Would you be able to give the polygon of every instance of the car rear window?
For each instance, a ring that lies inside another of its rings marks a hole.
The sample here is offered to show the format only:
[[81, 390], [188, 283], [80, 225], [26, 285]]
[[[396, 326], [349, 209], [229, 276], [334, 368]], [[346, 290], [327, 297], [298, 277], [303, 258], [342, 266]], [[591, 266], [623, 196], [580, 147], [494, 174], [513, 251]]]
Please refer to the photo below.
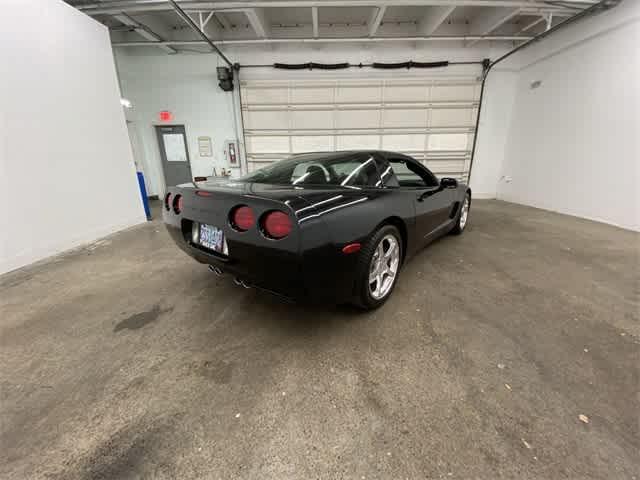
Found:
[[351, 187], [380, 187], [381, 183], [374, 157], [367, 153], [347, 153], [341, 154], [329, 153], [325, 155], [317, 154], [298, 155], [275, 163], [255, 171], [239, 180], [247, 182], [304, 186], [305, 185], [325, 185]]

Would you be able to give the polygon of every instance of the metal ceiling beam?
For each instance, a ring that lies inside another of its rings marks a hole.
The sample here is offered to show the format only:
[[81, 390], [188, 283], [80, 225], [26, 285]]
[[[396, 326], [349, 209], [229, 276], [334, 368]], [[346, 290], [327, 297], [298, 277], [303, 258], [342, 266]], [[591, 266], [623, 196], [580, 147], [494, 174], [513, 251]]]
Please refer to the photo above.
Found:
[[[486, 17], [482, 18], [478, 24], [472, 23], [471, 28], [475, 31], [473, 32], [483, 36], [488, 35], [517, 15], [521, 13], [521, 8], [516, 8], [504, 7], [495, 10]], [[466, 46], [470, 46], [476, 43], [478, 41], [472, 41]]]
[[541, 15], [540, 17], [526, 25], [518, 32], [520, 34], [525, 32], [529, 30], [540, 23], [546, 20], [546, 17]]
[[[191, 18], [191, 17], [178, 6], [174, 0], [167, 0], [171, 5], [174, 9], [177, 14], [202, 38], [204, 43], [210, 46], [225, 62], [231, 69], [233, 65], [229, 59], [225, 56], [211, 40], [203, 31], [199, 29], [195, 22]], [[167, 42], [162, 42], [166, 45], [167, 45]]]
[[198, 12], [199, 16], [199, 25], [201, 30], [204, 31], [204, 30], [206, 26], [214, 15], [214, 12], [212, 11], [205, 17], [203, 16], [203, 12]]
[[383, 5], [379, 7], [374, 7], [374, 11], [373, 11], [369, 21], [367, 24], [368, 28], [368, 33], [369, 37], [373, 37], [377, 31], [381, 23], [385, 13], [387, 7]]
[[426, 8], [425, 13], [418, 25], [418, 33], [425, 36], [432, 35], [437, 29], [451, 14], [455, 10], [456, 6], [431, 6]]
[[245, 10], [246, 15], [250, 24], [259, 38], [266, 38], [270, 36], [270, 26], [267, 21], [265, 13], [263, 8], [250, 8]]
[[228, 19], [224, 16], [222, 12], [214, 12], [214, 15], [216, 19], [225, 30], [231, 30], [232, 26]]
[[312, 15], [313, 35], [314, 39], [319, 37], [319, 30], [318, 11], [318, 7], [311, 7]]
[[207, 33], [206, 28], [214, 16], [214, 11], [208, 13], [199, 11], [188, 14], [194, 22], [198, 25], [200, 30], [207, 35], [213, 34], [213, 37], [216, 39], [221, 38], [222, 34], [219, 26], [214, 23], [209, 26], [209, 33]]
[[[424, 42], [439, 41], [461, 41], [484, 40], [489, 41], [493, 40], [498, 41], [527, 41], [532, 39], [532, 36], [433, 36], [429, 37], [411, 36], [403, 37], [351, 37], [331, 38], [325, 37], [316, 39], [312, 38], [270, 38], [258, 39], [226, 40], [216, 41], [218, 45], [264, 44], [273, 43], [357, 43], [400, 41]], [[162, 45], [177, 46], [195, 46], [208, 45], [206, 41], [191, 40], [162, 41]], [[153, 46], [155, 42], [115, 42], [112, 47], [130, 47]]]
[[[123, 13], [112, 16], [117, 20], [126, 25], [132, 27], [134, 31], [144, 38], [156, 42], [162, 42], [165, 40], [148, 27], [142, 24], [134, 19]], [[157, 47], [168, 53], [173, 54], [178, 53], [175, 49], [167, 45], [159, 44]]]
[[[497, 7], [540, 8], [547, 12], [572, 11], [572, 9], [547, 3], [543, 0], [384, 0], [380, 1], [372, 0], [228, 0], [206, 1], [192, 1], [182, 0], [179, 5], [186, 11], [212, 10], [219, 11], [227, 9], [293, 7], [355, 7], [404, 6], [458, 6]], [[121, 0], [80, 6], [76, 7], [89, 15], [106, 14], [115, 14], [123, 12], [138, 12], [167, 11], [171, 9], [166, 0]], [[595, 0], [578, 0], [577, 5], [582, 5], [586, 8], [593, 4]]]

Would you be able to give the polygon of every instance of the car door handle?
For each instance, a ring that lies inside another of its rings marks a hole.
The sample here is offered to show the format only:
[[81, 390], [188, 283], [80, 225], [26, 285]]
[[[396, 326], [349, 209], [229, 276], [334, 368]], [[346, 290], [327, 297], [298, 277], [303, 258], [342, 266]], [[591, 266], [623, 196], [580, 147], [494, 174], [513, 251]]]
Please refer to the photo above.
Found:
[[417, 201], [422, 202], [426, 198], [431, 196], [443, 190], [440, 188], [433, 188], [435, 189], [425, 191], [419, 194], [417, 198]]
[[433, 191], [425, 191], [418, 195], [417, 200], [419, 202], [426, 200], [424, 199], [430, 196], [435, 192]]

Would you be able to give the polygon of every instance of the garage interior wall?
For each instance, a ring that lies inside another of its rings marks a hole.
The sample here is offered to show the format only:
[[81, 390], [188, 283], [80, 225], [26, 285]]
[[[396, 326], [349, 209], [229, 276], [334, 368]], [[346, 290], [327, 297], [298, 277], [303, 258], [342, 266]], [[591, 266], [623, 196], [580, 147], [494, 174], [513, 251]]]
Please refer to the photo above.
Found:
[[[639, 80], [638, 21], [640, 2], [626, 1], [614, 9], [579, 22], [514, 55], [491, 71], [486, 86], [471, 184], [475, 198], [496, 198], [596, 220], [638, 230], [638, 130], [638, 89]], [[193, 175], [210, 175], [213, 167], [228, 167], [223, 152], [223, 140], [234, 138], [233, 117], [234, 96], [218, 89], [214, 67], [223, 65], [216, 55], [183, 53], [172, 56], [150, 48], [116, 49], [124, 94], [133, 102], [133, 108], [126, 113], [140, 134], [149, 193], [162, 194], [164, 190], [157, 143], [153, 129], [160, 111], [166, 109], [174, 113], [174, 123], [186, 124]], [[309, 45], [301, 44], [227, 46], [224, 51], [232, 60], [247, 64], [320, 62], [329, 63], [344, 61], [352, 63], [447, 60], [452, 61], [475, 61], [485, 58], [496, 59], [511, 47], [487, 42], [469, 48], [461, 44], [401, 43], [368, 45], [350, 44]], [[420, 70], [384, 72], [354, 69], [338, 72], [276, 70], [272, 68], [247, 68], [240, 71], [242, 81], [316, 80], [369, 78], [374, 75], [395, 80], [454, 76], [467, 77], [479, 71], [478, 66], [461, 66], [438, 70]], [[200, 134], [213, 137], [214, 160], [197, 156], [197, 138]], [[534, 81], [541, 81], [539, 88], [531, 88]]]
[[[510, 65], [518, 71], [514, 102], [508, 129], [506, 150], [497, 188], [497, 198], [608, 223], [632, 230], [640, 229], [640, 2], [626, 1], [616, 8], [580, 22], [558, 32], [536, 45], [515, 54]], [[493, 138], [492, 127], [487, 126], [480, 134], [480, 139]], [[488, 83], [493, 86], [501, 82], [490, 73]], [[474, 168], [474, 175], [483, 176], [482, 168]]]
[[3, 213], [0, 227], [2, 238], [0, 274], [139, 223], [146, 220], [141, 200], [122, 108], [108, 31], [104, 26], [61, 1], [41, 0], [10, 0], [3, 2], [0, 34], [0, 61], [5, 67], [0, 78], [0, 154]]
[[[224, 65], [216, 55], [182, 53], [178, 55], [167, 55], [161, 51], [147, 48], [116, 48], [116, 57], [124, 96], [132, 102], [133, 108], [127, 111], [127, 117], [135, 127], [142, 145], [139, 163], [144, 166], [149, 194], [161, 194], [165, 191], [157, 141], [153, 126], [159, 123], [159, 111], [170, 110], [174, 117], [172, 124], [185, 124], [192, 168], [194, 176], [211, 175], [214, 165], [218, 171], [229, 166], [223, 154], [224, 140], [236, 138], [233, 123], [233, 103], [238, 97], [222, 91], [217, 86], [215, 67]], [[436, 61], [445, 59], [451, 61], [476, 61], [489, 57], [496, 57], [508, 50], [505, 46], [498, 47], [480, 44], [474, 47], [414, 44], [369, 45], [366, 49], [357, 44], [301, 45], [237, 46], [224, 48], [231, 60], [246, 64], [319, 62], [326, 63], [345, 61], [355, 64], [374, 61], [395, 62], [403, 60]], [[440, 69], [379, 71], [368, 68], [343, 71], [300, 71], [276, 70], [270, 67], [241, 69], [240, 75], [242, 82], [260, 82], [353, 81], [376, 78], [395, 82], [448, 79], [467, 80], [479, 76], [482, 68], [478, 65], [463, 65]], [[495, 108], [488, 108], [487, 121], [492, 124], [504, 121], [505, 111], [510, 112], [512, 98], [498, 91], [492, 92], [490, 87], [486, 94], [487, 102]], [[497, 129], [496, 133], [502, 140], [478, 144], [477, 164], [501, 165], [504, 148], [495, 148], [504, 144], [504, 133]], [[474, 190], [477, 197], [495, 198], [498, 170], [484, 176]], [[212, 137], [214, 154], [213, 159], [198, 156], [197, 136]], [[496, 79], [505, 76], [505, 83], [509, 84], [514, 74], [495, 70]], [[250, 122], [245, 113], [245, 127]], [[240, 142], [244, 139], [239, 131]]]
[[[132, 107], [125, 112], [130, 130], [139, 143], [135, 149], [138, 156], [137, 161], [144, 171], [148, 195], [162, 195], [164, 191], [164, 179], [157, 138], [154, 126], [164, 124], [185, 125], [192, 175], [197, 176], [211, 176], [214, 166], [218, 174], [223, 167], [229, 168], [224, 156], [224, 141], [236, 138], [234, 126], [233, 94], [222, 91], [218, 86], [215, 67], [225, 65], [216, 54], [191, 54], [187, 53], [172, 55], [147, 49], [116, 49], [115, 52], [123, 95], [132, 102]], [[199, 156], [198, 141], [199, 136], [211, 137], [213, 157]], [[169, 122], [161, 122], [159, 116], [160, 111], [169, 111], [174, 118]]]

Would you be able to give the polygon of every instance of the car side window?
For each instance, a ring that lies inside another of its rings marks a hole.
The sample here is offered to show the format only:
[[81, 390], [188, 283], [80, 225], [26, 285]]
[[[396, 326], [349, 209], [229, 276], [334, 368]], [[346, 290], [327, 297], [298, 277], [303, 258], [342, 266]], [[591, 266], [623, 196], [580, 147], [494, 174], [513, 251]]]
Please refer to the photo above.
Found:
[[423, 169], [404, 159], [400, 158], [389, 158], [388, 160], [396, 181], [386, 182], [386, 186], [395, 186], [392, 184], [397, 182], [398, 187], [411, 187], [415, 188], [426, 187], [434, 187], [438, 186], [438, 182], [434, 175], [426, 169]]

